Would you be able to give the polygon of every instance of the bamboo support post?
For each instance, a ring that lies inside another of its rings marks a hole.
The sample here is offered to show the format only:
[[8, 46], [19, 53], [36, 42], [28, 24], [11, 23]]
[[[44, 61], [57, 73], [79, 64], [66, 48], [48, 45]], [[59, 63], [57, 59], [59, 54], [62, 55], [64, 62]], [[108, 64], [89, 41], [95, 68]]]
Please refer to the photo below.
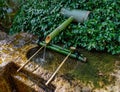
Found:
[[18, 72], [27, 65], [32, 58], [41, 50], [42, 50], [42, 48], [46, 45], [44, 45], [36, 51], [26, 62], [23, 66], [22, 66], [16, 71]]
[[60, 69], [65, 62], [68, 58], [70, 56], [71, 52], [65, 57], [65, 58], [55, 71], [49, 79], [45, 84], [46, 85], [48, 85], [54, 77], [56, 74]]
[[48, 35], [45, 40], [45, 43], [48, 43], [55, 37], [63, 30], [73, 21], [73, 17], [72, 16], [70, 17], [59, 26]]
[[53, 44], [48, 45], [56, 48], [57, 48], [61, 50], [63, 50], [67, 52], [69, 52], [71, 51], [60, 46]]

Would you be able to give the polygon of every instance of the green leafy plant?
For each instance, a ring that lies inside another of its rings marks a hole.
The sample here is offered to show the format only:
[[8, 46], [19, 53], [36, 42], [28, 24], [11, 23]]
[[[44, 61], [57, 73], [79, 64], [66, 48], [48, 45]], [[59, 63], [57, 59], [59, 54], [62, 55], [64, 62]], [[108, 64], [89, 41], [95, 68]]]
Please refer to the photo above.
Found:
[[8, 32], [9, 28], [11, 27], [14, 16], [16, 14], [16, 10], [20, 8], [21, 4], [25, 3], [24, 2], [23, 0], [16, 0], [18, 1], [14, 0], [0, 0], [0, 26], [2, 27], [1, 30], [3, 30], [7, 32]]
[[8, 5], [7, 7], [7, 2], [3, 0], [0, 0], [0, 22], [1, 20], [0, 24], [6, 23], [8, 20], [7, 21], [8, 18], [7, 11]]
[[25, 4], [21, 7], [20, 11], [14, 20], [13, 25], [10, 30], [10, 34], [13, 34], [22, 31], [33, 33], [33, 34], [38, 35], [42, 38], [40, 39], [44, 38], [51, 32], [60, 24], [66, 19], [64, 16], [60, 15], [60, 11], [64, 6], [64, 8], [75, 9], [87, 10], [91, 11], [91, 13], [89, 19], [89, 20], [82, 24], [78, 23], [73, 23], [63, 32], [57, 37], [54, 37], [56, 38], [52, 40], [52, 43], [60, 43], [67, 47], [75, 45], [73, 46], [78, 46], [83, 47], [89, 50], [106, 51], [113, 54], [117, 54], [120, 53], [120, 30], [119, 28], [120, 24], [119, 19], [120, 21], [120, 7], [119, 9], [120, 1], [118, 0], [94, 0], [94, 3], [93, 0], [85, 1], [87, 0], [78, 0], [74, 1], [70, 0], [46, 0], [42, 1], [38, 0], [29, 0], [24, 3]]

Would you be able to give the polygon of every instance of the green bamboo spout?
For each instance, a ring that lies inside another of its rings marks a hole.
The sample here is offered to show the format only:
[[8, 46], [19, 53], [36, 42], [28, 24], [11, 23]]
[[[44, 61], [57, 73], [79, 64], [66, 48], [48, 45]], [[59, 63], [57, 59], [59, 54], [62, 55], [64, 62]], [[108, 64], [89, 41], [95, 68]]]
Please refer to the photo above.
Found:
[[63, 14], [65, 16], [70, 17], [65, 21], [58, 27], [54, 30], [53, 29], [53, 33], [52, 31], [47, 37], [46, 36], [45, 43], [48, 43], [55, 37], [63, 30], [74, 20], [76, 20], [78, 22], [82, 23], [87, 20], [88, 16], [90, 12], [91, 11], [81, 10], [73, 10], [61, 9], [61, 14]]
[[59, 26], [54, 30], [53, 29], [53, 33], [52, 31], [47, 37], [46, 36], [45, 43], [48, 43], [55, 37], [63, 30], [72, 22], [74, 18], [72, 16], [70, 17]]

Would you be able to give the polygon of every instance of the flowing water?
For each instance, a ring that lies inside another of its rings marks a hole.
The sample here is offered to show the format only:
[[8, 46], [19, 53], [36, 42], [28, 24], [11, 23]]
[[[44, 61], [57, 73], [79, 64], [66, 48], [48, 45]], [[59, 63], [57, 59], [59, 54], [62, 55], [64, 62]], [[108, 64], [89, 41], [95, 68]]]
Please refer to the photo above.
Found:
[[45, 45], [43, 53], [43, 63], [47, 62], [46, 61], [46, 45]]

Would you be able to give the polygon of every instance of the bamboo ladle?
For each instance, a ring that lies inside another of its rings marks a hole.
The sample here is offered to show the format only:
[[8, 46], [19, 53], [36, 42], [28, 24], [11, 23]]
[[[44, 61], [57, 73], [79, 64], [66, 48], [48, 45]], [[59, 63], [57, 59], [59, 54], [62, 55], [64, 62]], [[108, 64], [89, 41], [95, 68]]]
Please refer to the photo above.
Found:
[[45, 84], [46, 85], [48, 85], [57, 73], [63, 65], [68, 58], [71, 54], [76, 48], [74, 47], [70, 47], [71, 52], [66, 56], [62, 62], [55, 71], [49, 79]]

